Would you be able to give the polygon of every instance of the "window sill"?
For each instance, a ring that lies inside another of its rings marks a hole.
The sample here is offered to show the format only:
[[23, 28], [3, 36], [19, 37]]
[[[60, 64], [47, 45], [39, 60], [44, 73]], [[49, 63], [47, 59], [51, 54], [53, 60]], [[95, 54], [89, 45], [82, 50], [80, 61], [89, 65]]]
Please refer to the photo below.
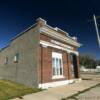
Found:
[[56, 75], [51, 77], [53, 78], [51, 79], [57, 79], [66, 78], [62, 75]]

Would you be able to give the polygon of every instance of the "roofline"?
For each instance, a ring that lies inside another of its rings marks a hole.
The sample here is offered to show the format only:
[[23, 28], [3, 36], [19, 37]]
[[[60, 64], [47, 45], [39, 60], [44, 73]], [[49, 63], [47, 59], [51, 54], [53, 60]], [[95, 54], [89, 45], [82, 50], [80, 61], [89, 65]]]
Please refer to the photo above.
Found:
[[0, 52], [1, 52], [5, 49], [10, 46], [10, 43], [8, 44], [2, 48], [0, 48]]
[[[40, 32], [42, 33], [42, 32], [47, 35], [46, 35], [51, 36], [59, 40], [63, 41], [63, 42], [66, 42], [66, 43], [75, 46], [75, 47], [80, 47], [82, 44], [78, 43], [76, 40], [73, 39], [72, 37], [68, 36], [61, 35], [60, 33], [53, 29], [51, 26], [48, 27], [48, 25], [45, 26], [44, 27], [41, 27], [40, 31], [41, 30]], [[46, 29], [50, 27], [50, 29], [52, 29], [52, 31], [50, 30]], [[46, 27], [47, 26], [47, 28]], [[54, 32], [53, 32], [54, 31]], [[72, 43], [71, 43], [72, 42]]]
[[13, 41], [17, 38], [19, 37], [32, 28], [33, 28], [38, 24], [36, 23], [32, 25], [28, 28], [18, 34], [12, 38], [11, 38], [9, 43], [2, 48], [0, 48], [0, 52], [2, 52], [2, 50], [7, 49], [5, 48], [9, 47], [12, 42]]
[[[36, 20], [37, 22], [26, 29], [18, 34], [12, 38], [11, 38], [9, 43], [4, 47], [0, 49], [0, 52], [6, 48], [9, 47], [12, 41], [19, 37], [32, 28], [33, 28], [37, 25], [41, 23], [38, 22], [42, 22], [43, 26], [46, 26], [54, 31], [58, 33], [60, 32], [57, 32], [57, 30], [51, 26], [49, 26], [45, 20], [41, 18], [39, 18]], [[68, 33], [59, 28], [57, 29], [59, 29], [65, 33], [67, 34], [65, 35], [73, 41], [78, 43], [78, 42], [74, 40], [76, 39], [74, 39], [68, 35]], [[81, 47], [82, 44], [79, 43]], [[41, 27], [41, 26], [40, 25], [40, 27]]]
[[32, 28], [33, 28], [38, 24], [36, 23], [32, 25], [26, 29], [15, 36], [9, 41], [12, 41], [16, 39], [16, 38], [22, 35], [26, 32]]
[[[74, 38], [68, 35], [70, 34], [61, 29], [57, 27], [55, 28], [57, 28], [64, 32], [65, 34], [66, 32], [66, 36], [71, 39], [75, 41], [76, 43], [75, 39], [72, 39]], [[44, 26], [46, 26], [51, 29], [59, 33], [61, 32], [56, 31], [56, 29], [51, 26], [47, 24]]]

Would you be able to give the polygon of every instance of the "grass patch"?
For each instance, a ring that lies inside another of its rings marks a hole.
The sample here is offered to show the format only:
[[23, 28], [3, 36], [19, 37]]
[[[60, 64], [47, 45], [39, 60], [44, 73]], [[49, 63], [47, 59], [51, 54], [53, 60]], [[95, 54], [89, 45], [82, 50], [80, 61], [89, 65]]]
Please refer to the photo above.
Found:
[[41, 91], [43, 89], [31, 88], [30, 88], [24, 85], [14, 82], [6, 80], [0, 80], [0, 100], [6, 100], [11, 99], [17, 97], [22, 98], [22, 96], [27, 94], [34, 93]]
[[72, 95], [66, 98], [62, 98], [61, 100], [70, 100], [68, 99], [78, 100], [76, 97], [83, 93], [88, 91], [92, 89], [93, 88], [100, 86], [100, 83], [99, 83], [95, 85], [82, 91], [78, 91], [78, 93]]

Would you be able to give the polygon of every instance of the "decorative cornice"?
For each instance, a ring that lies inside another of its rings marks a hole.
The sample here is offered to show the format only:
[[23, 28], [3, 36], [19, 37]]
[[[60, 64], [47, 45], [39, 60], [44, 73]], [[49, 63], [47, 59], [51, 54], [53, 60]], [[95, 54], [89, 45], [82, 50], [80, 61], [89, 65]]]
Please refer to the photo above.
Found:
[[62, 47], [64, 47], [70, 49], [74, 49], [74, 47], [67, 45], [55, 40], [51, 40], [51, 43], [58, 45]]
[[60, 40], [66, 43], [74, 46], [79, 47], [82, 45], [76, 41], [75, 41], [72, 39], [66, 36], [66, 37], [55, 31], [51, 30], [51, 29], [44, 26], [45, 27], [41, 27], [40, 30], [41, 33], [45, 34]]
[[52, 43], [46, 41], [40, 40], [40, 44], [45, 45], [43, 46], [49, 47], [47, 46], [51, 47], [62, 50], [67, 51], [67, 53], [72, 53], [77, 55], [78, 57], [79, 53], [79, 52], [73, 50], [67, 49], [69, 48], [62, 47]]

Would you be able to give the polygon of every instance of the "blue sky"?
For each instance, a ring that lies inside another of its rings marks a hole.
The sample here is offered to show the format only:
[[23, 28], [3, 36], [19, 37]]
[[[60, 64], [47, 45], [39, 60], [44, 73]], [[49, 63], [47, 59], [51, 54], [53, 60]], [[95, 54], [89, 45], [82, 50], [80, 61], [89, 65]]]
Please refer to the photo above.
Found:
[[[94, 55], [99, 59], [100, 57], [100, 49], [98, 46], [96, 34], [93, 22], [88, 22], [88, 20], [92, 18], [93, 14], [96, 14], [98, 17], [100, 14], [100, 9], [99, 4], [100, 6], [100, 1], [98, 0], [60, 0], [51, 1], [53, 0], [42, 1], [24, 0], [9, 0], [9, 2], [7, 1], [0, 1], [0, 48], [4, 47], [10, 40], [13, 37], [20, 32], [27, 28], [31, 25], [35, 23], [35, 21], [38, 17], [42, 17], [44, 19], [48, 21], [48, 24], [54, 27], [58, 27], [66, 31], [72, 36], [76, 36], [78, 37], [78, 41], [84, 45], [79, 49], [80, 54], [81, 53], [90, 53]], [[98, 18], [98, 23], [100, 22]]]

